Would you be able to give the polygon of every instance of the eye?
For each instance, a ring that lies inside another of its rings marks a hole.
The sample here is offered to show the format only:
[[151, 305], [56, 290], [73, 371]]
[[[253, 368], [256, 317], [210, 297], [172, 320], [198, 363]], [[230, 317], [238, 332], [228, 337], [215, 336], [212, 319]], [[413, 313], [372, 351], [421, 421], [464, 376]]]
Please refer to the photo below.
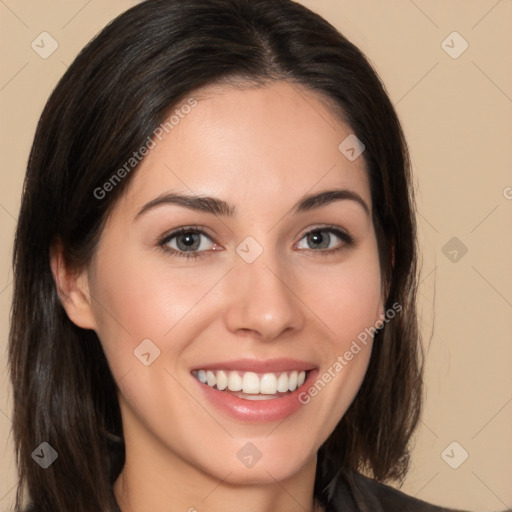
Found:
[[[182, 227], [166, 235], [158, 242], [158, 246], [162, 248], [165, 252], [177, 257], [190, 259], [206, 256], [209, 251], [215, 251], [220, 249], [207, 233], [203, 230], [197, 227]], [[297, 246], [300, 249], [310, 250], [325, 255], [333, 253], [354, 245], [352, 237], [342, 230], [333, 226], [312, 229], [304, 235]], [[303, 239], [309, 247], [304, 247]]]
[[[327, 226], [329, 227], [316, 228], [307, 232], [297, 246], [300, 249], [313, 250], [317, 252], [330, 254], [341, 250], [345, 247], [350, 247], [354, 244], [352, 237], [340, 229], [333, 226]], [[309, 247], [305, 247], [302, 241], [303, 239]], [[339, 242], [335, 242], [337, 238]], [[343, 242], [340, 244], [340, 240]]]
[[[182, 227], [164, 236], [158, 243], [163, 250], [177, 257], [194, 258], [202, 256], [204, 252], [211, 250], [215, 250], [215, 244], [207, 234], [201, 229], [193, 227]], [[204, 241], [209, 239], [210, 243]]]

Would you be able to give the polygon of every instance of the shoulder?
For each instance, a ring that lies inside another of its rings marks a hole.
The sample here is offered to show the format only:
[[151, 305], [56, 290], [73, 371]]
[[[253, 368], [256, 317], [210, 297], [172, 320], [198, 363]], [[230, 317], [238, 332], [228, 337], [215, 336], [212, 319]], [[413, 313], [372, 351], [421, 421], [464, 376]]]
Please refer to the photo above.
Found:
[[358, 473], [339, 472], [333, 485], [331, 503], [333, 512], [344, 510], [348, 504], [352, 505], [354, 512], [394, 512], [398, 511], [405, 512], [465, 512], [433, 505], [408, 495], [394, 488], [366, 477]]

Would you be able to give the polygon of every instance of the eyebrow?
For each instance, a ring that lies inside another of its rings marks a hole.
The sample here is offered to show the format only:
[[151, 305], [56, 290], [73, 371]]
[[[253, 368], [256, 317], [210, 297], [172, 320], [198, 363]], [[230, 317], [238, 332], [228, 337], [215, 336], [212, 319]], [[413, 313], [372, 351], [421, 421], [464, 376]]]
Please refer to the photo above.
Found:
[[[144, 205], [135, 217], [134, 221], [149, 211], [161, 206], [174, 204], [180, 206], [196, 211], [217, 215], [229, 217], [235, 217], [237, 214], [236, 206], [232, 205], [225, 201], [214, 197], [206, 196], [199, 196], [173, 192], [166, 192]], [[370, 210], [367, 204], [360, 195], [353, 191], [345, 189], [333, 189], [314, 194], [305, 195], [291, 208], [290, 213], [297, 213], [306, 212], [329, 204], [336, 201], [343, 200], [350, 200], [354, 201], [362, 207], [368, 216], [370, 216]]]

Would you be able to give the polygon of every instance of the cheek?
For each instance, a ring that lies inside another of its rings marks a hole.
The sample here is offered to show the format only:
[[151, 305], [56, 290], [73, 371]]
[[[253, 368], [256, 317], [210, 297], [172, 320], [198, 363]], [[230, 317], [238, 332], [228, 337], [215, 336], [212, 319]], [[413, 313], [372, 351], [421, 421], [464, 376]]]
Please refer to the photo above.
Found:
[[[100, 265], [96, 270], [95, 282], [91, 290], [98, 328], [97, 333], [115, 379], [119, 381], [129, 373], [131, 378], [141, 376], [139, 387], [149, 385], [146, 378], [147, 368], [144, 364], [152, 360], [150, 368], [161, 367], [173, 371], [180, 362], [183, 353], [192, 340], [196, 339], [207, 325], [220, 317], [217, 313], [218, 305], [208, 294], [227, 271], [223, 266], [205, 265], [199, 270], [191, 265], [187, 267], [170, 264], [166, 258], [150, 257], [127, 247], [122, 251], [104, 250]], [[149, 356], [141, 356], [149, 352]]]
[[368, 240], [366, 247], [338, 266], [335, 270], [326, 268], [320, 270], [314, 273], [315, 279], [306, 281], [304, 296], [317, 314], [325, 323], [328, 328], [329, 335], [328, 340], [329, 344], [336, 345], [339, 350], [343, 349], [350, 340], [354, 339], [367, 328], [375, 325], [383, 308], [381, 289], [381, 276], [376, 245], [373, 240]]
[[381, 276], [376, 245], [371, 241], [365, 251], [360, 251], [357, 257], [352, 258], [339, 267], [339, 271], [317, 274], [316, 287], [310, 282], [304, 295], [310, 304], [314, 304], [315, 311], [325, 325], [325, 334], [317, 348], [322, 354], [322, 367], [315, 381], [300, 399], [306, 404], [311, 404], [317, 411], [316, 416], [328, 418], [323, 430], [327, 436], [344, 414], [358, 392], [366, 373], [371, 354], [374, 330], [383, 310], [381, 291]]

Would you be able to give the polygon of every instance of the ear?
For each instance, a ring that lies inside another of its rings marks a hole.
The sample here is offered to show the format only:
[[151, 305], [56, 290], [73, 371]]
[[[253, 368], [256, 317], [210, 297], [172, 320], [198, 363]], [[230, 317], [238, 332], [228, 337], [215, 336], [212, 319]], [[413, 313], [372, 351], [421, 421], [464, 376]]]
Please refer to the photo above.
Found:
[[86, 270], [78, 272], [72, 271], [66, 267], [64, 259], [62, 245], [60, 241], [56, 241], [52, 246], [50, 250], [50, 261], [52, 273], [60, 300], [70, 320], [79, 327], [86, 329], [96, 329], [96, 324], [93, 312], [89, 290], [88, 278], [88, 274]]

